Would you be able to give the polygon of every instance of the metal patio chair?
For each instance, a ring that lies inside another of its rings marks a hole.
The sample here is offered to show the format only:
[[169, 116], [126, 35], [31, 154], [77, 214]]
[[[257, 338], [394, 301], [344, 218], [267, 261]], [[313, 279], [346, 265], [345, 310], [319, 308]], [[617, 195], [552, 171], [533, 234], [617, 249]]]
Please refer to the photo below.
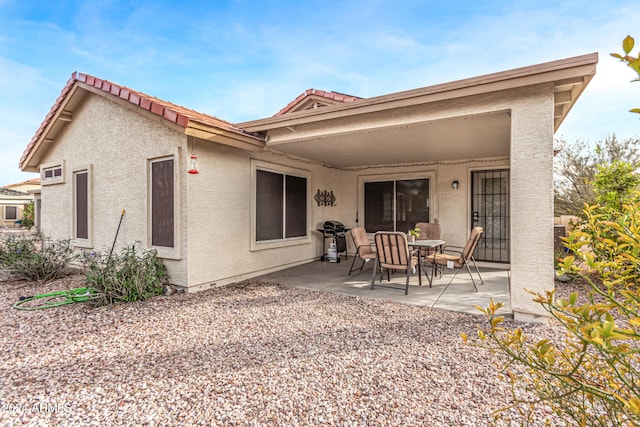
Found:
[[[421, 234], [415, 239], [420, 240], [441, 240], [441, 225], [438, 223], [434, 223], [420, 222], [414, 227], [419, 229]], [[437, 247], [432, 249], [421, 249], [420, 255], [424, 257], [432, 254], [437, 251]]]
[[[362, 271], [366, 262], [376, 259], [376, 251], [374, 250], [365, 230], [363, 227], [355, 227], [350, 230], [356, 249], [356, 256], [354, 256], [351, 267], [348, 274], [349, 276], [354, 271], [358, 270]], [[355, 263], [358, 258], [362, 261], [360, 267], [354, 268]]]
[[[374, 240], [377, 254], [372, 276], [371, 289], [375, 289], [376, 274], [379, 266], [381, 271], [380, 282], [382, 282], [382, 272], [386, 269], [388, 281], [389, 279], [389, 270], [405, 271], [406, 275], [405, 294], [406, 296], [408, 293], [410, 276], [413, 268], [417, 267], [419, 280], [419, 284], [422, 285], [421, 278], [421, 264], [418, 257], [418, 250], [411, 252], [408, 246], [406, 233], [401, 232], [376, 232], [374, 238]], [[397, 287], [379, 284], [378, 286], [387, 287], [398, 289]]]
[[473, 254], [483, 234], [483, 227], [474, 227], [471, 232], [468, 241], [464, 247], [446, 246], [441, 253], [434, 253], [427, 258], [428, 262], [432, 264], [432, 278], [436, 268], [454, 268], [455, 270], [450, 280], [438, 296], [432, 305], [433, 306], [453, 281], [460, 270], [465, 266], [469, 273], [476, 292], [479, 292], [470, 265], [472, 262], [480, 280], [482, 286], [484, 283]]

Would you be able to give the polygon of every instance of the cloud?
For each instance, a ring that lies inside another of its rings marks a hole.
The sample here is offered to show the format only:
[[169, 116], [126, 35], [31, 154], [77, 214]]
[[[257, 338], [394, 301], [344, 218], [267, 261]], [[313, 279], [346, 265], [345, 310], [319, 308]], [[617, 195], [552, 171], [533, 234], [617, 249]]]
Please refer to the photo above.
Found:
[[226, 2], [110, 1], [102, 2], [33, 3], [1, 0], [0, 29], [0, 129], [11, 129], [0, 134], [0, 158], [13, 166], [73, 70], [83, 71], [233, 122], [271, 116], [306, 89], [315, 88], [369, 97], [491, 73], [596, 51], [601, 55], [597, 74], [559, 130], [570, 137], [596, 138], [601, 132], [631, 132], [638, 127], [637, 117], [626, 112], [637, 104], [640, 83], [630, 84], [632, 73], [607, 53], [618, 50], [622, 39], [640, 19], [640, 3], [628, 1], [586, 2], [577, 6], [571, 1], [544, 2], [527, 0], [476, 2], [451, 1], [446, 3], [410, 1], [400, 3], [381, 0], [340, 2], [332, 5], [316, 2], [249, 2], [245, 0]]

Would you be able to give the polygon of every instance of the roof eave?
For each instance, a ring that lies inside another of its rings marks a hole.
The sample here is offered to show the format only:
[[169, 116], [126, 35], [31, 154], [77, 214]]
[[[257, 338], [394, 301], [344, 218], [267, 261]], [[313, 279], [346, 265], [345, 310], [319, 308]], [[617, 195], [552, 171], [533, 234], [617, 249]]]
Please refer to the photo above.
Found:
[[[48, 138], [54, 128], [58, 134], [62, 127], [71, 121], [70, 116], [70, 111], [65, 108], [72, 100], [78, 89], [78, 83], [73, 75], [43, 121], [46, 125], [38, 130], [28, 145], [20, 161], [19, 166], [22, 171], [27, 172], [39, 172], [39, 159], [37, 155], [42, 153], [43, 148], [52, 143], [54, 139]], [[59, 120], [62, 115], [66, 116], [64, 120]]]
[[55, 141], [62, 128], [72, 119], [73, 109], [78, 105], [81, 98], [88, 92], [110, 99], [133, 108], [138, 108], [163, 119], [173, 125], [174, 129], [186, 135], [192, 135], [206, 140], [249, 150], [256, 151], [263, 149], [266, 142], [261, 138], [239, 129], [218, 127], [211, 124], [203, 123], [172, 108], [153, 98], [148, 98], [142, 94], [116, 84], [84, 74], [74, 72], [38, 130], [28, 145], [18, 165], [23, 172], [39, 172], [40, 160], [47, 146]]
[[283, 127], [309, 123], [383, 111], [391, 109], [468, 96], [538, 84], [564, 80], [581, 76], [589, 77], [583, 82], [581, 93], [588, 82], [595, 73], [595, 67], [598, 61], [598, 53], [593, 53], [560, 60], [451, 82], [370, 98], [366, 98], [345, 104], [327, 106], [316, 110], [309, 110], [234, 124], [238, 127], [253, 132], [259, 132]]
[[243, 135], [220, 128], [212, 126], [192, 120], [190, 120], [184, 131], [185, 135], [194, 137], [200, 139], [214, 142], [250, 151], [262, 151], [266, 144], [264, 139], [249, 134]]

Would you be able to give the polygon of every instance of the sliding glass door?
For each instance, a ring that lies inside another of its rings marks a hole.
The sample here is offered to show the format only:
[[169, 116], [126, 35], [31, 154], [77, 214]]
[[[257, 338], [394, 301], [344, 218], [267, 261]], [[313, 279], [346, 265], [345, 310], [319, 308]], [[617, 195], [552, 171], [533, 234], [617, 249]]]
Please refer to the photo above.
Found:
[[429, 222], [429, 178], [420, 179], [392, 180], [364, 182], [364, 220], [366, 232], [387, 231], [401, 231], [406, 232], [415, 227], [416, 222]]

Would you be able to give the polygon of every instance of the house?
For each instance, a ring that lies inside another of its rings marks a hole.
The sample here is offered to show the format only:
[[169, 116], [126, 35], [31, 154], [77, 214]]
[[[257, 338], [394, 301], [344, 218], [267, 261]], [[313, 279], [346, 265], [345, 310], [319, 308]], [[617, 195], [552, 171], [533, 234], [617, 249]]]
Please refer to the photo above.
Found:
[[23, 217], [24, 208], [35, 199], [32, 192], [40, 189], [39, 178], [33, 179], [0, 187], [0, 208], [2, 209], [0, 213], [0, 228], [7, 228], [10, 226], [15, 227], [20, 224]]
[[[417, 222], [441, 222], [443, 238], [450, 244], [464, 245], [472, 227], [481, 224], [486, 230], [476, 257], [487, 264], [511, 267], [511, 304], [515, 319], [529, 320], [544, 314], [524, 288], [540, 291], [553, 288], [553, 136], [594, 75], [598, 58], [594, 53], [453, 82], [364, 99], [335, 92], [307, 90], [272, 117], [235, 124], [179, 106], [90, 75], [74, 72], [19, 160], [22, 171], [40, 172], [42, 182], [41, 231], [51, 238], [72, 238], [76, 249], [104, 250], [111, 247], [123, 210], [124, 215], [117, 243], [157, 249], [175, 284], [194, 292], [317, 260], [323, 252], [323, 237], [315, 231], [327, 219], [341, 220], [347, 227], [365, 226], [368, 232], [384, 229], [408, 230]], [[314, 195], [333, 192], [334, 204], [317, 203]]]

